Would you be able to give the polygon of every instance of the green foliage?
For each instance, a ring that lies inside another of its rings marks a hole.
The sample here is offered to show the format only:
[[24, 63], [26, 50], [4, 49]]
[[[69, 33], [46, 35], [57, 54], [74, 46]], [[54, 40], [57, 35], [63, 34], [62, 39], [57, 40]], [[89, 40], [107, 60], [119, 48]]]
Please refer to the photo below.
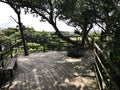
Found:
[[96, 36], [100, 37], [101, 33], [99, 32], [92, 32], [88, 35], [91, 37]]
[[[60, 32], [58, 27], [57, 26], [57, 19], [60, 15], [60, 14], [64, 12], [65, 11], [60, 8], [60, 7], [63, 3], [64, 5], [65, 0], [34, 0], [36, 1], [32, 0], [11, 0], [13, 1], [7, 0], [1, 0], [0, 2], [3, 2], [9, 4], [11, 6], [16, 6], [13, 8], [19, 9], [19, 10], [16, 11], [19, 11], [21, 9], [19, 8], [23, 8], [25, 12], [26, 13], [24, 14], [29, 13], [33, 14], [33, 16], [39, 16], [41, 17], [40, 21], [46, 21], [50, 24], [52, 25], [56, 32], [56, 36], [57, 35], [62, 39], [70, 43], [74, 44], [78, 44], [78, 42], [74, 41], [73, 41], [67, 37], [65, 36]], [[72, 1], [73, 3], [73, 0], [68, 1], [70, 2]], [[72, 2], [71, 4], [73, 4]]]
[[29, 52], [42, 51], [42, 46], [40, 44], [36, 43], [29, 42], [27, 43], [28, 49]]
[[9, 29], [1, 30], [0, 33], [2, 34], [2, 38], [1, 36], [0, 40], [5, 40], [3, 41], [17, 37], [20, 37], [20, 35], [18, 31], [17, 32], [16, 28], [7, 28]]
[[9, 36], [17, 31], [16, 30], [15, 28], [9, 28], [6, 30], [1, 31], [5, 34], [3, 35]]
[[[1, 0], [1, 2], [8, 2], [12, 4], [20, 4], [20, 7], [24, 8], [25, 13], [31, 13], [36, 16], [41, 16], [41, 21], [47, 21], [53, 26], [56, 31], [55, 35], [56, 34], [63, 39], [69, 42], [71, 42], [63, 33], [59, 32], [59, 30], [56, 23], [57, 18], [63, 20], [70, 25], [75, 26], [77, 29], [78, 27], [79, 34], [83, 36], [82, 41], [86, 44], [88, 38], [87, 37], [89, 32], [93, 27], [94, 25], [98, 25], [105, 33], [107, 35], [110, 33], [112, 33], [114, 37], [113, 38], [113, 43], [112, 41], [113, 46], [113, 48], [112, 46], [114, 52], [120, 52], [115, 50], [119, 50], [119, 43], [118, 43], [120, 39], [119, 40], [118, 34], [117, 36], [120, 26], [120, 21], [119, 16], [120, 18], [120, 13], [119, 6], [120, 8], [119, 2], [120, 4], [119, 0], [114, 1], [112, 0], [17, 0]], [[46, 43], [55, 43], [53, 42], [48, 42], [50, 41], [45, 38], [49, 36], [51, 37], [51, 35], [45, 32], [39, 32], [39, 34], [34, 31], [33, 28], [27, 28], [30, 30], [25, 30], [25, 37], [27, 42], [32, 42], [39, 43], [42, 45], [44, 45]], [[9, 36], [12, 32], [13, 34], [12, 30], [8, 33], [4, 33], [7, 34]], [[14, 34], [13, 36], [10, 37], [14, 37]], [[117, 44], [117, 48], [116, 46]], [[28, 39], [29, 38], [31, 39]]]
[[[45, 50], [44, 49], [45, 46], [45, 49], [56, 50], [65, 50], [65, 47], [63, 46], [67, 46], [67, 42], [64, 41], [57, 36], [56, 36], [54, 32], [37, 31], [34, 30], [34, 28], [25, 28], [24, 32], [24, 36], [27, 44], [28, 50], [30, 52], [41, 51]], [[10, 30], [8, 27], [8, 29], [0, 31], [1, 34], [3, 35], [1, 39], [0, 37], [0, 39], [2, 43], [9, 39], [16, 39], [16, 42], [21, 42], [17, 44], [19, 45], [17, 46], [20, 46], [20, 51], [23, 52], [23, 48], [20, 37], [20, 32], [13, 28], [13, 29], [11, 28]], [[69, 33], [65, 32], [60, 32], [64, 35], [69, 36]], [[7, 46], [10, 46], [8, 45], [7, 44], [6, 42], [6, 45]], [[12, 29], [12, 34], [11, 32]], [[9, 32], [9, 36], [8, 34]]]
[[102, 7], [102, 11], [105, 17], [105, 21], [104, 21], [106, 25], [106, 33], [109, 35], [110, 34], [111, 41], [109, 43], [110, 48], [108, 48], [112, 51], [110, 52], [113, 52], [113, 57], [114, 61], [113, 62], [117, 65], [115, 66], [119, 66], [120, 62], [120, 53], [119, 55], [120, 51], [120, 29], [119, 31], [120, 27], [120, 18], [119, 20], [120, 14], [120, 10], [118, 10], [119, 6], [118, 7], [119, 2], [115, 1], [116, 2], [112, 2], [108, 1], [109, 2], [101, 2], [107, 4]]

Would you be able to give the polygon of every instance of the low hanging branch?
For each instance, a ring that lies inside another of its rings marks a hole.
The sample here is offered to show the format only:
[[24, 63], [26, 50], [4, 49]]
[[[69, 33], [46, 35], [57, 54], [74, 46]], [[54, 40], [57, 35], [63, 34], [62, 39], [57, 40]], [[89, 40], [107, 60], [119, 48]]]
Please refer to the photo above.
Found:
[[17, 20], [13, 17], [11, 15], [10, 17], [18, 24]]
[[[12, 0], [10, 3], [9, 0], [3, 0], [11, 4], [11, 6], [14, 5], [17, 7], [22, 7], [22, 8], [26, 7], [32, 9], [26, 12], [28, 12], [35, 13], [42, 17], [43, 19], [49, 22], [49, 24], [51, 24], [55, 30], [56, 31], [56, 35], [57, 35], [62, 39], [68, 42], [68, 43], [75, 44], [79, 44], [78, 42], [73, 40], [68, 37], [67, 37], [62, 34], [57, 26], [56, 21], [57, 17], [61, 14], [61, 10], [59, 10], [59, 7], [54, 6], [57, 5], [59, 6], [60, 5], [56, 4], [56, 0], [54, 4], [54, 1], [48, 0], [42, 0], [34, 2], [32, 2], [32, 0], [27, 1], [29, 0], [21, 0], [15, 1], [17, 0]], [[17, 14], [19, 14], [19, 12], [14, 9]], [[58, 2], [59, 4], [59, 1]]]

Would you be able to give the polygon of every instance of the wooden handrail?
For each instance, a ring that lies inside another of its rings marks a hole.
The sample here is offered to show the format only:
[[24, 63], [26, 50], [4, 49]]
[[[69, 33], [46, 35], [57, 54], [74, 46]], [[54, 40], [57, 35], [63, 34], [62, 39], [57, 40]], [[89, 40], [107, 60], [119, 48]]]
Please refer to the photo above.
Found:
[[[13, 49], [17, 47], [19, 43], [20, 45], [21, 41], [17, 42], [15, 40], [15, 43], [14, 41], [12, 45], [11, 42], [9, 42], [9, 44], [5, 49], [0, 52], [0, 59], [2, 63], [2, 68], [7, 62], [9, 58], [10, 60], [13, 56]], [[3, 45], [4, 45], [4, 43], [0, 44]], [[10, 41], [12, 40], [8, 40]], [[7, 45], [6, 43], [5, 45]], [[17, 53], [16, 51], [15, 53]], [[8, 41], [7, 40], [7, 42], [8, 42]], [[14, 54], [14, 56], [15, 56], [15, 55]]]
[[102, 53], [103, 52], [101, 48], [96, 44], [98, 43], [94, 43], [94, 45], [97, 49], [99, 51]]
[[[108, 74], [108, 72], [102, 61], [96, 51], [95, 49], [94, 52], [98, 62], [101, 66], [105, 72], [108, 77], [109, 77], [110, 81], [114, 87], [116, 89], [114, 90], [119, 90], [119, 87], [116, 82], [110, 74], [109, 72]], [[108, 62], [107, 65], [108, 63], [110, 67], [113, 68], [113, 69], [116, 73], [120, 75], [120, 73], [119, 68], [116, 68], [114, 64], [111, 63], [111, 61], [106, 61]], [[95, 42], [94, 44], [95, 48], [102, 54], [103, 54], [103, 52], [100, 48]], [[99, 73], [102, 80], [104, 81], [101, 75], [103, 74], [100, 74], [100, 71], [96, 61], [95, 60], [96, 66], [96, 71], [97, 69]]]

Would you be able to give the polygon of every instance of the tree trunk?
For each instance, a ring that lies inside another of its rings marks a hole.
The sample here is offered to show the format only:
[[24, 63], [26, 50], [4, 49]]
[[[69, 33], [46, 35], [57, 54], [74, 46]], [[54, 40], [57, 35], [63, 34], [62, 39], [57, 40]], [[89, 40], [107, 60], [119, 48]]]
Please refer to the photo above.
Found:
[[84, 50], [85, 48], [85, 44], [87, 37], [88, 33], [86, 27], [83, 32], [82, 39], [82, 46]]
[[54, 28], [56, 32], [56, 35], [59, 35], [57, 36], [64, 40], [68, 42], [69, 43], [74, 44], [72, 45], [76, 45], [80, 44], [76, 41], [74, 41], [67, 37], [62, 35], [58, 28], [54, 22], [50, 23]]
[[24, 54], [25, 56], [29, 55], [28, 52], [25, 40], [23, 30], [23, 26], [21, 22], [20, 13], [17, 13], [18, 18], [18, 22], [20, 31], [21, 36], [24, 49]]
[[83, 33], [82, 40], [82, 46], [84, 50], [85, 47], [85, 33]]
[[88, 22], [86, 18], [85, 19], [84, 17], [85, 21], [83, 25], [83, 29], [82, 27], [83, 31], [82, 40], [82, 45], [83, 49], [87, 48], [84, 46], [86, 46], [86, 42], [89, 43], [87, 40], [88, 38], [87, 39], [89, 31], [92, 29], [93, 25], [91, 23], [88, 29]]
[[18, 18], [18, 22], [15, 23], [18, 23], [21, 36], [24, 49], [24, 54], [25, 56], [29, 55], [28, 52], [27, 47], [25, 41], [23, 30], [23, 26], [21, 22], [21, 17], [20, 16], [21, 10], [20, 12], [20, 7], [15, 7], [17, 6], [13, 4], [8, 2], [8, 4], [6, 1], [7, 4], [11, 6], [11, 7], [15, 12], [16, 13]]

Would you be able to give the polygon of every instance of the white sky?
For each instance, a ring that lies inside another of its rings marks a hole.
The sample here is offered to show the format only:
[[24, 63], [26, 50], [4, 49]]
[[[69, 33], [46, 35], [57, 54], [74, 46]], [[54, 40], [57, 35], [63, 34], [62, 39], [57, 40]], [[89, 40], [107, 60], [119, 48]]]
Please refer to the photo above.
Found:
[[[13, 9], [8, 5], [0, 2], [0, 13], [1, 11], [0, 16], [0, 28], [17, 27], [16, 26], [17, 24], [16, 23], [10, 16], [14, 17], [17, 21], [17, 16]], [[49, 23], [45, 22], [40, 22], [40, 19], [35, 17], [33, 17], [33, 15], [28, 14], [26, 15], [25, 16], [23, 11], [21, 15], [22, 22], [25, 26], [34, 27], [36, 31], [37, 30], [41, 30], [50, 31], [56, 31], [54, 29]], [[74, 31], [74, 28], [67, 25], [63, 22], [62, 21], [58, 21], [57, 26], [58, 24], [58, 28], [62, 31]]]

